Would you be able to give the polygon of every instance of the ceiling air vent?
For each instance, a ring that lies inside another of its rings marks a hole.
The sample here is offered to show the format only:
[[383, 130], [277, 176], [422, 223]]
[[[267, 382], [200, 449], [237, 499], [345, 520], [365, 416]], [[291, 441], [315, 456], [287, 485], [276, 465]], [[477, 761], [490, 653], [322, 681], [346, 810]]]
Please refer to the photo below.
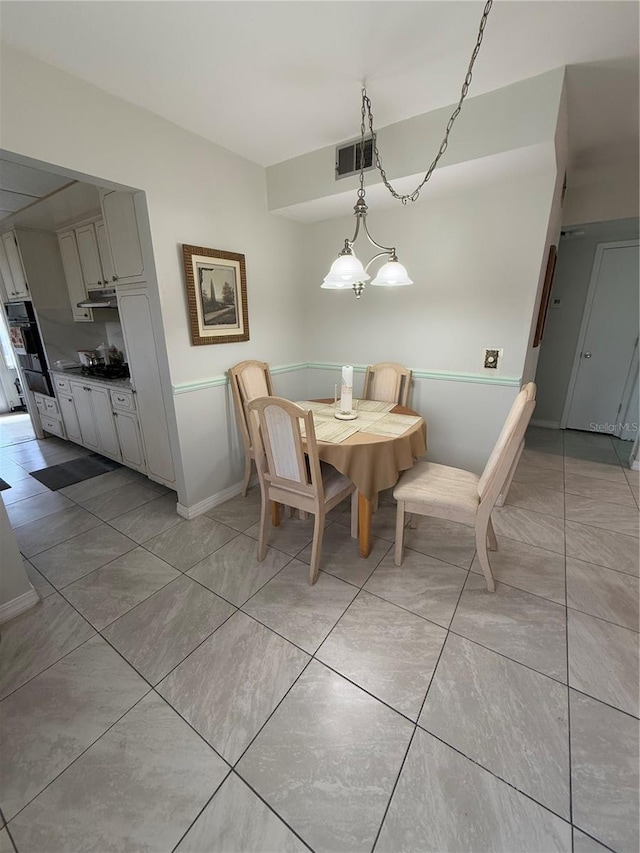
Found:
[[[335, 167], [336, 179], [359, 173], [361, 166], [361, 141], [359, 137], [358, 139], [341, 145], [336, 148]], [[372, 169], [373, 163], [373, 150], [372, 137], [370, 136], [365, 138], [364, 145], [364, 170]]]

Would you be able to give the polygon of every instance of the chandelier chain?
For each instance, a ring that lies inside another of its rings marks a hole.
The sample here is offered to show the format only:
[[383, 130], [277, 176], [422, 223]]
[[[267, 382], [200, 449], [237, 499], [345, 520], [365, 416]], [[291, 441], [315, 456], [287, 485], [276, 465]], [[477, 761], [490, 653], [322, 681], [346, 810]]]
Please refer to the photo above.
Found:
[[364, 137], [366, 129], [365, 120], [368, 116], [369, 129], [371, 134], [375, 164], [382, 178], [384, 184], [394, 198], [399, 199], [405, 206], [409, 201], [414, 202], [418, 199], [423, 186], [427, 183], [448, 146], [450, 133], [459, 114], [470, 87], [472, 79], [473, 67], [480, 50], [489, 13], [493, 4], [493, 0], [487, 0], [481, 19], [476, 43], [472, 53], [458, 103], [447, 123], [445, 133], [436, 156], [429, 167], [424, 177], [420, 183], [411, 193], [403, 194], [397, 192], [388, 179], [382, 163], [373, 126], [373, 115], [371, 107], [371, 102], [363, 86], [362, 93], [362, 109], [360, 156], [360, 188], [357, 193], [359, 198], [364, 198]]

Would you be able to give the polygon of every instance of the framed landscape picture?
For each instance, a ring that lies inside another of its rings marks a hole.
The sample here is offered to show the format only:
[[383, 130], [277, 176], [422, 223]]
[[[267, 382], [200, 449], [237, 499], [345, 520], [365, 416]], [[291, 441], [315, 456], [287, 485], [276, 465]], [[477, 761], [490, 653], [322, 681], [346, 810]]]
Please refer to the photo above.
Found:
[[192, 345], [201, 345], [249, 341], [248, 309], [245, 258], [242, 254], [188, 245], [182, 245], [191, 331]]
[[533, 346], [534, 348], [539, 346], [543, 338], [544, 330], [550, 299], [554, 276], [557, 257], [556, 245], [551, 245], [549, 251], [545, 276], [534, 337]]

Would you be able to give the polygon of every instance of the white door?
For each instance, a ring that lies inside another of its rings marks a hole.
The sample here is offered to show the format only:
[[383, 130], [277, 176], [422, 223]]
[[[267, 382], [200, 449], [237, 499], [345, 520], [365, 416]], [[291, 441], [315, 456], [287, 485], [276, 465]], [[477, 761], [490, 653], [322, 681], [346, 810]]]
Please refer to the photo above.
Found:
[[78, 322], [93, 322], [93, 316], [91, 309], [76, 307], [79, 302], [86, 300], [86, 293], [75, 234], [72, 230], [58, 235], [58, 239], [62, 262], [70, 300], [70, 305], [73, 319]]
[[67, 437], [71, 440], [82, 444], [82, 436], [73, 397], [67, 394], [58, 393], [58, 402]]
[[2, 239], [13, 283], [12, 293], [13, 297], [22, 298], [29, 298], [29, 292], [22, 262], [14, 233], [11, 231], [2, 235]]
[[14, 299], [16, 295], [13, 283], [13, 279], [4, 247], [4, 241], [0, 239], [0, 277], [2, 280], [2, 284], [7, 300]]
[[147, 474], [168, 483], [174, 482], [175, 478], [158, 359], [155, 346], [150, 304], [146, 293], [119, 291], [118, 296], [118, 307], [134, 386], [136, 390], [138, 415], [146, 453]]
[[102, 208], [110, 246], [115, 278], [116, 283], [128, 283], [144, 280], [144, 265], [133, 194], [129, 192], [117, 191], [103, 192], [102, 199]]
[[601, 244], [597, 249], [573, 376], [574, 382], [566, 426], [571, 429], [611, 433], [616, 433], [625, 389], [639, 332], [638, 317], [639, 245], [638, 240], [614, 244]]
[[76, 229], [76, 235], [78, 250], [84, 283], [87, 289], [94, 288], [102, 288], [104, 285], [102, 269], [99, 256], [97, 240], [95, 230], [93, 224], [89, 224], [80, 228]]
[[115, 428], [110, 395], [108, 388], [98, 388], [92, 385], [91, 392], [93, 410], [95, 421], [99, 435], [99, 448], [100, 452], [120, 460], [120, 454], [118, 440]]
[[91, 400], [92, 394], [89, 388], [80, 384], [72, 382], [70, 385], [72, 391], [72, 395], [79, 424], [83, 445], [89, 448], [97, 451], [99, 448], [99, 438], [95, 422]]
[[114, 273], [111, 258], [107, 232], [104, 220], [100, 220], [95, 223], [95, 228], [99, 255], [105, 282], [105, 287], [109, 287], [113, 286], [114, 278]]
[[146, 472], [145, 462], [140, 435], [137, 416], [132, 413], [120, 411], [114, 412], [115, 422], [123, 463], [142, 472]]

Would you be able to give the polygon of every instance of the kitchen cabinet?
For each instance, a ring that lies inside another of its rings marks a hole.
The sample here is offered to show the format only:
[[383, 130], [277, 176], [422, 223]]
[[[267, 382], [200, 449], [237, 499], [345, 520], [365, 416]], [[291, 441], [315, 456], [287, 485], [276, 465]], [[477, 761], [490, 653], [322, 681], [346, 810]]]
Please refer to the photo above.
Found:
[[95, 384], [89, 385], [83, 382], [72, 381], [70, 384], [72, 397], [79, 425], [83, 445], [103, 454], [119, 460], [120, 454], [118, 439], [115, 427], [108, 387], [100, 387]]
[[2, 234], [0, 241], [1, 246], [0, 253], [0, 271], [8, 300], [30, 299], [30, 295], [26, 277], [16, 237], [14, 231], [9, 231]]
[[65, 391], [58, 391], [58, 402], [61, 415], [67, 437], [71, 440], [78, 443], [82, 443], [82, 435], [74, 401], [70, 393]]
[[85, 300], [87, 295], [80, 260], [75, 232], [70, 230], [58, 234], [58, 240], [73, 318], [77, 322], [93, 322], [93, 314], [90, 308], [77, 308], [78, 303]]
[[105, 286], [104, 277], [98, 247], [96, 231], [93, 222], [76, 229], [75, 229], [78, 251], [84, 284], [87, 290], [94, 288], [101, 288]]
[[175, 484], [175, 478], [158, 354], [156, 350], [149, 296], [145, 288], [124, 288], [118, 291], [118, 308], [126, 346], [133, 385], [136, 391], [136, 406], [144, 443], [147, 471], [147, 476], [169, 485]]
[[118, 410], [113, 412], [120, 451], [123, 464], [140, 471], [146, 472], [145, 460], [137, 415], [134, 413], [122, 410]]
[[98, 248], [98, 252], [102, 268], [105, 287], [109, 287], [113, 286], [113, 280], [114, 272], [111, 257], [107, 231], [104, 220], [100, 219], [94, 223]]
[[58, 436], [64, 438], [66, 437], [60, 410], [57, 399], [34, 391], [33, 397], [40, 421], [43, 430], [47, 432]]
[[116, 285], [141, 282], [145, 280], [145, 269], [140, 235], [135, 206], [135, 198], [132, 192], [101, 190], [101, 203], [113, 270], [110, 278]]
[[105, 225], [103, 219], [95, 222], [91, 222], [75, 229], [75, 233], [84, 283], [86, 290], [99, 289], [113, 286], [112, 278], [113, 270]]

